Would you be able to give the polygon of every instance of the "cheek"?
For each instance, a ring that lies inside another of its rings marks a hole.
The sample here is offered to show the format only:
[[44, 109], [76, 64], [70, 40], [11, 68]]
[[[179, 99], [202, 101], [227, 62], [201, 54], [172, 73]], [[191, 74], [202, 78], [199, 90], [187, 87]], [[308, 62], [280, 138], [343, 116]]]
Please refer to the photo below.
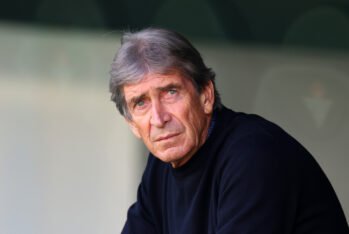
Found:
[[194, 111], [193, 111], [189, 118], [188, 117], [188, 121], [190, 125], [192, 138], [196, 138], [195, 139], [197, 142], [201, 136], [202, 133], [205, 128], [206, 123], [204, 120], [207, 118], [200, 109], [198, 111], [198, 109]]
[[188, 140], [197, 142], [200, 135], [201, 129], [203, 128], [202, 124], [202, 120], [200, 116], [192, 114], [190, 114], [184, 119], [185, 127], [186, 127]]
[[143, 120], [137, 121], [137, 123], [136, 127], [142, 139], [143, 140], [147, 140], [147, 139], [149, 136], [149, 132], [150, 130], [148, 122]]

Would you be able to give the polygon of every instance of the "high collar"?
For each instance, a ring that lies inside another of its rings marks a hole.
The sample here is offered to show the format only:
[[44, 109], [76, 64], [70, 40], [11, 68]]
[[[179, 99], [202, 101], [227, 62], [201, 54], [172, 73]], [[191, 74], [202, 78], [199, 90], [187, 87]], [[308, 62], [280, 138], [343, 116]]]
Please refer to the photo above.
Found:
[[236, 113], [222, 106], [222, 109], [214, 111], [210, 124], [208, 132], [208, 136], [205, 142], [198, 150], [185, 164], [177, 168], [173, 168], [169, 163], [168, 166], [173, 175], [178, 178], [184, 178], [188, 175], [195, 173], [196, 171], [200, 171], [200, 168], [210, 161], [210, 158], [214, 157], [215, 154], [219, 147], [217, 147], [224, 138], [228, 130], [228, 126], [231, 119]]

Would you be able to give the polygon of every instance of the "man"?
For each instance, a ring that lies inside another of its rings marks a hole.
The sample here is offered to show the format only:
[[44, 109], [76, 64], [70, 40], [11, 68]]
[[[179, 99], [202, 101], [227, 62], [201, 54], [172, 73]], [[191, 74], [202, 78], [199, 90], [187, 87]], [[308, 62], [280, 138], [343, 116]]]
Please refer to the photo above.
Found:
[[138, 191], [137, 202], [130, 207], [122, 233], [138, 233], [145, 234], [168, 233], [203, 234], [207, 233], [266, 234], [335, 234], [349, 234], [345, 217], [335, 193], [326, 177], [311, 155], [295, 140], [277, 126], [255, 115], [249, 115], [232, 111], [223, 106], [214, 83], [215, 74], [211, 69], [206, 67], [198, 51], [182, 36], [172, 31], [151, 28], [134, 33], [125, 33], [122, 39], [122, 44], [112, 64], [110, 87], [112, 98], [120, 112], [125, 118], [134, 134], [144, 142], [150, 152], [147, 164]]

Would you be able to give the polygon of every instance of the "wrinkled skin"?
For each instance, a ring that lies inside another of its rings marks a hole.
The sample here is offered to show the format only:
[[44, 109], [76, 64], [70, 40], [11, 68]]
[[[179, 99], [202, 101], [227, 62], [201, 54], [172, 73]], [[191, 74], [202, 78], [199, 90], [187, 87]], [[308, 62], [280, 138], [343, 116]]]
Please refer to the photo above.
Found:
[[151, 153], [156, 157], [165, 162], [170, 163], [175, 168], [184, 165], [202, 145], [206, 140], [213, 109], [214, 97], [214, 90], [212, 82], [209, 82], [200, 94], [196, 90], [191, 81], [177, 73], [167, 75], [153, 74], [147, 74], [140, 82], [125, 85], [123, 89], [127, 106], [133, 119], [126, 119], [134, 134], [143, 141]]

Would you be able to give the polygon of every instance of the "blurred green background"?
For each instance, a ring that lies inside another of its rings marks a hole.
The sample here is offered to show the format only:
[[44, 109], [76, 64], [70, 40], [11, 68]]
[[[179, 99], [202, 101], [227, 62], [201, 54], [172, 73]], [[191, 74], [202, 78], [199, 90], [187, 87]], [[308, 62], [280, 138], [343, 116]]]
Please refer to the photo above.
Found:
[[0, 10], [0, 19], [4, 22], [13, 22], [30, 25], [69, 29], [104, 30], [114, 30], [137, 29], [150, 26], [161, 26], [176, 30], [188, 36], [210, 40], [224, 40], [242, 43], [281, 45], [286, 44], [336, 49], [348, 49], [349, 32], [348, 25], [349, 2], [344, 0], [330, 0], [283, 1], [269, 0], [265, 1], [249, 0], [153, 0], [146, 1], [132, 0], [60, 0], [14, 0], [2, 2]]
[[344, 0], [320, 1], [282, 1], [220, 0], [216, 1], [182, 0], [121, 1], [65, 0], [14, 0], [1, 3], [0, 12], [0, 234], [77, 234], [104, 234], [120, 232], [126, 217], [127, 208], [135, 201], [137, 188], [147, 155], [146, 148], [132, 136], [110, 99], [108, 91], [109, 70], [112, 59], [119, 46], [120, 34], [126, 30], [135, 30], [150, 26], [170, 28], [180, 32], [189, 38], [202, 54], [206, 62], [217, 74], [217, 86], [221, 93], [223, 103], [234, 110], [260, 114], [280, 125], [294, 136], [311, 151], [330, 179], [343, 206], [345, 214], [349, 218], [348, 157], [349, 125], [349, 2]]

